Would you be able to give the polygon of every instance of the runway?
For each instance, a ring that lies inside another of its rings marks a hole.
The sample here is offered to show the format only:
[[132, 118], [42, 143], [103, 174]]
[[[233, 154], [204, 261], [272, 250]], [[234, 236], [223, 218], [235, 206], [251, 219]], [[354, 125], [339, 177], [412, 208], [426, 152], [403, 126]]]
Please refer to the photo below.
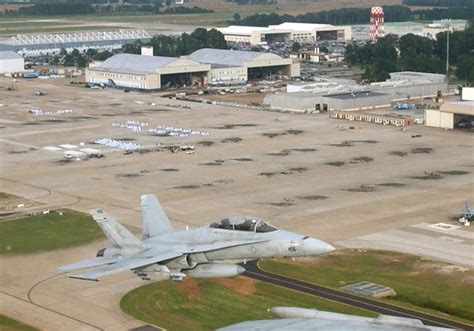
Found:
[[257, 261], [250, 261], [243, 265], [246, 270], [243, 274], [244, 276], [269, 283], [320, 297], [326, 299], [375, 312], [380, 314], [410, 318], [419, 319], [426, 325], [449, 328], [459, 329], [472, 330], [473, 326], [415, 311], [405, 308], [354, 295], [341, 291], [328, 288], [286, 277], [263, 271], [258, 266]]

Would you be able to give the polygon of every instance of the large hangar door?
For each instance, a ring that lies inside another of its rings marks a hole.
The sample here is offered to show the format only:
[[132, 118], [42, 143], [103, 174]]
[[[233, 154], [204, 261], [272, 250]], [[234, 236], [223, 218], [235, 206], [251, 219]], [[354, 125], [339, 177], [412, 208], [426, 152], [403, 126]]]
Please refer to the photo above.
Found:
[[262, 67], [248, 68], [248, 80], [265, 79], [273, 79], [278, 78], [283, 76], [290, 77], [291, 65], [284, 65], [282, 66], [274, 66]]
[[195, 72], [191, 73], [187, 73], [167, 74], [162, 74], [160, 78], [161, 82], [161, 89], [184, 87], [182, 86], [191, 87], [195, 86], [198, 87], [204, 84], [207, 73], [203, 72]]
[[456, 114], [454, 114], [454, 127], [455, 129], [472, 130], [474, 131], [474, 116], [470, 115]]

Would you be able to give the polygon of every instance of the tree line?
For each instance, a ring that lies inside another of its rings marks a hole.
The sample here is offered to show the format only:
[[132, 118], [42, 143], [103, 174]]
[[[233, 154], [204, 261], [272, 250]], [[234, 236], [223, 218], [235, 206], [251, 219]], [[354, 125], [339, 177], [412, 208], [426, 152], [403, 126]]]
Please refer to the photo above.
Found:
[[142, 46], [152, 46], [154, 51], [154, 56], [165, 56], [178, 57], [183, 55], [187, 55], [201, 48], [207, 48], [228, 49], [228, 45], [224, 38], [223, 34], [215, 29], [207, 30], [203, 28], [198, 28], [190, 34], [184, 33], [179, 36], [156, 35], [149, 42], [145, 43], [141, 41], [137, 41], [131, 44], [127, 44], [123, 46], [122, 51], [123, 53], [140, 54]]
[[429, 6], [450, 7], [472, 7], [474, 6], [474, 2], [471, 0], [403, 0], [403, 4], [409, 6]]
[[53, 56], [51, 62], [54, 64], [61, 64], [68, 66], [86, 67], [88, 63], [95, 60], [100, 61], [104, 61], [116, 53], [141, 54], [141, 46], [153, 46], [154, 56], [165, 56], [178, 57], [183, 55], [187, 55], [201, 48], [212, 48], [227, 49], [228, 47], [223, 35], [219, 31], [212, 29], [208, 31], [203, 28], [198, 28], [190, 34], [184, 33], [178, 36], [155, 35], [149, 42], [145, 42], [138, 40], [133, 43], [126, 44], [119, 50], [112, 52], [107, 50], [101, 51], [93, 49], [89, 49], [81, 53], [77, 48], [68, 53], [65, 49], [61, 49], [60, 53]]
[[[254, 14], [244, 18], [234, 19], [231, 23], [235, 25], [266, 26], [280, 24], [284, 22], [319, 23], [339, 25], [360, 24], [368, 23], [370, 15], [370, 8], [342, 8], [334, 10], [308, 13], [295, 16], [286, 14], [281, 15], [273, 13], [269, 14]], [[396, 5], [392, 6], [383, 6], [385, 22], [396, 22], [412, 20], [436, 20], [445, 18], [460, 19], [471, 19], [474, 15], [474, 7], [466, 7], [440, 8], [417, 10], [412, 11], [409, 7]]]
[[8, 9], [3, 12], [2, 16], [44, 16], [67, 15], [81, 15], [99, 13], [129, 13], [164, 14], [184, 14], [203, 13], [214, 12], [210, 10], [194, 6], [195, 7], [170, 7], [171, 3], [171, 0], [161, 0], [151, 4], [142, 4], [109, 5], [93, 5], [89, 3], [70, 2], [48, 3], [40, 3], [25, 7], [21, 7], [17, 9]]
[[[362, 46], [355, 44], [348, 45], [346, 51], [346, 62], [355, 65], [361, 65], [365, 70], [362, 78], [371, 81], [382, 81], [388, 78], [390, 72], [401, 71], [413, 71], [445, 74], [446, 48], [447, 32], [437, 34], [437, 40], [408, 33], [400, 38], [391, 34], [379, 39], [375, 44], [368, 43]], [[450, 65], [455, 68], [454, 72], [457, 78], [470, 84], [474, 84], [474, 25], [470, 24], [469, 28], [464, 31], [457, 31], [450, 33]]]

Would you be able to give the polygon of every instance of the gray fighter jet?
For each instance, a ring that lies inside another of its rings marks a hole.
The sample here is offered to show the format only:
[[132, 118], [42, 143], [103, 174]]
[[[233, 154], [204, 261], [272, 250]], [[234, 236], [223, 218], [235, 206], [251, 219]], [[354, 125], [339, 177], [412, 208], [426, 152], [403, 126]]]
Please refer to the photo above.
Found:
[[290, 257], [313, 256], [327, 253], [336, 249], [328, 243], [306, 236], [278, 229], [260, 219], [249, 217], [225, 218], [209, 226], [190, 230], [175, 231], [158, 201], [154, 195], [149, 194], [141, 196], [142, 220], [142, 241], [137, 238], [110, 216], [100, 209], [92, 210], [91, 214], [110, 242], [111, 246], [100, 250], [95, 258], [59, 267], [61, 271], [68, 272], [81, 269], [87, 270], [71, 274], [70, 277], [88, 280], [97, 280], [101, 277], [130, 269], [144, 280], [161, 279], [168, 276], [171, 280], [180, 281], [186, 276], [202, 278], [235, 276], [245, 271], [242, 266], [223, 262], [227, 260], [243, 261], [267, 257]]
[[415, 331], [432, 331], [453, 330], [447, 328], [427, 326], [417, 319], [398, 317], [394, 316], [380, 315], [376, 318], [355, 316], [344, 314], [321, 311], [313, 309], [309, 309], [289, 307], [273, 307], [270, 311], [282, 319], [250, 321], [243, 322], [219, 329], [217, 331], [287, 331], [307, 331], [314, 330], [337, 331]]

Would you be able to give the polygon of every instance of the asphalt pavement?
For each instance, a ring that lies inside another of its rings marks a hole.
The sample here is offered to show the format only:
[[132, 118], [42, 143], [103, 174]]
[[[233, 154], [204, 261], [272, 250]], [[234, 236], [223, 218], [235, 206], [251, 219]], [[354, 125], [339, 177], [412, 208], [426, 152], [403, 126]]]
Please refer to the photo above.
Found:
[[375, 312], [381, 314], [408, 318], [419, 319], [426, 325], [449, 328], [469, 330], [473, 330], [474, 326], [431, 315], [401, 307], [381, 302], [368, 298], [361, 297], [337, 290], [302, 281], [263, 271], [258, 266], [257, 261], [249, 261], [243, 266], [246, 270], [243, 275], [251, 278], [269, 283], [316, 296]]

